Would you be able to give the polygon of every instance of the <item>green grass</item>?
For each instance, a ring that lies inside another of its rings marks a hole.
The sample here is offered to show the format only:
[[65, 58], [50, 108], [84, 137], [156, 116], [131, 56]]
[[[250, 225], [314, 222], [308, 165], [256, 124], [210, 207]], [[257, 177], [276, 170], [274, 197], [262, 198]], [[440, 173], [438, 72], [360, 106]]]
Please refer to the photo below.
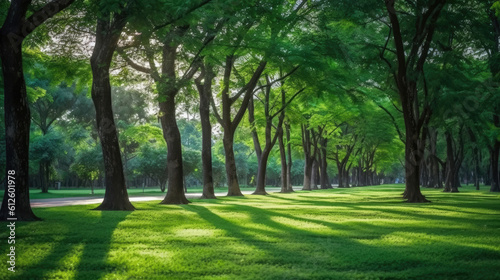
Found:
[[0, 227], [1, 253], [4, 261], [0, 273], [0, 279], [39, 279], [500, 279], [500, 195], [463, 187], [460, 193], [443, 193], [438, 190], [422, 190], [433, 203], [425, 204], [410, 204], [401, 202], [402, 185], [387, 185], [385, 186], [328, 190], [230, 198], [224, 197], [214, 201], [194, 199], [191, 205], [175, 206], [160, 205], [155, 202], [134, 203], [139, 210], [131, 212], [102, 212], [89, 210], [97, 205], [44, 208], [34, 209], [36, 214], [43, 218], [42, 222], [18, 222], [16, 232], [17, 273], [10, 273], [5, 262], [7, 252], [6, 239], [8, 233], [5, 226]]
[[[30, 189], [30, 199], [58, 198], [71, 197], [104, 197], [105, 189], [99, 188], [94, 189], [94, 193], [92, 196], [90, 188], [62, 188], [64, 189], [56, 190], [50, 189], [48, 193], [43, 193], [38, 189]], [[128, 189], [129, 196], [159, 196], [167, 194], [160, 191], [159, 187], [144, 188], [144, 192], [142, 188], [132, 188]], [[196, 188], [188, 188], [187, 193], [201, 193], [203, 189], [198, 187]], [[216, 188], [215, 191], [217, 193], [227, 193], [227, 188]], [[241, 191], [250, 190], [255, 190], [255, 187], [241, 187]]]

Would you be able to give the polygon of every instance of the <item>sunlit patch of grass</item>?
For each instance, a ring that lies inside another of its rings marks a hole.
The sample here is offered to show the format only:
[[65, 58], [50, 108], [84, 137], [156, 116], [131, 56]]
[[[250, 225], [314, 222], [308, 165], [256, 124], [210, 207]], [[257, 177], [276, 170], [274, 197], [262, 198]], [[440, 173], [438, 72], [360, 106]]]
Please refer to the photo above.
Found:
[[[189, 205], [160, 205], [156, 202], [135, 203], [139, 210], [131, 212], [110, 212], [90, 211], [97, 205], [39, 208], [34, 211], [45, 221], [28, 223], [18, 222], [16, 230], [16, 274], [0, 269], [0, 279], [500, 279], [500, 196], [486, 191], [476, 191], [469, 187], [460, 188], [460, 193], [444, 193], [439, 190], [423, 189], [424, 194], [434, 202], [426, 204], [407, 204], [401, 199], [402, 185], [384, 185], [384, 186], [326, 190], [288, 194], [273, 193], [267, 196], [222, 197], [217, 200], [195, 200]], [[5, 227], [0, 227], [0, 240], [5, 240], [8, 233]], [[2, 247], [0, 254], [7, 255], [7, 246]]]

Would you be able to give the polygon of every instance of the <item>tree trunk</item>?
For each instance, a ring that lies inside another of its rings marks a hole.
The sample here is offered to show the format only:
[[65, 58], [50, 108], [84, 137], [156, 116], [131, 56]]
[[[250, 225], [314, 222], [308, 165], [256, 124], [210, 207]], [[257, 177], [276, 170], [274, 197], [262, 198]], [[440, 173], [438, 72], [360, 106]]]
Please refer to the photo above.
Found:
[[243, 196], [240, 189], [238, 179], [234, 153], [233, 146], [234, 137], [233, 132], [224, 130], [223, 139], [223, 144], [225, 152], [225, 163], [227, 180], [228, 188], [228, 196]]
[[338, 188], [343, 188], [344, 186], [343, 178], [344, 174], [343, 171], [343, 167], [338, 163], [337, 162], [337, 167], [338, 175], [337, 173], [338, 181]]
[[15, 216], [9, 215], [8, 204], [8, 184], [5, 189], [3, 200], [0, 212], [0, 220], [6, 220], [9, 218], [17, 218], [18, 221], [27, 221], [40, 220], [34, 214], [31, 209], [29, 195], [29, 131], [31, 120], [27, 97], [25, 82], [23, 73], [22, 56], [22, 49], [21, 44], [16, 44], [10, 41], [10, 29], [15, 27], [6, 26], [7, 21], [0, 31], [0, 50], [2, 65], [4, 88], [4, 94], [6, 157], [6, 170], [8, 174], [14, 177], [15, 195]]
[[180, 133], [176, 122], [175, 101], [176, 89], [169, 89], [162, 95], [166, 100], [159, 103], [161, 117], [160, 117], [162, 128], [164, 138], [167, 144], [167, 172], [168, 180], [167, 193], [161, 204], [187, 204], [190, 202], [185, 198], [183, 175], [182, 147]]
[[292, 170], [292, 159], [291, 144], [290, 137], [291, 139], [290, 132], [290, 126], [287, 122], [285, 125], [285, 126], [287, 142], [287, 152], [288, 156], [287, 171], [287, 186], [288, 192], [294, 192], [292, 185], [292, 174], [291, 176]]
[[447, 164], [446, 179], [444, 192], [458, 192], [457, 175], [457, 169], [453, 146], [453, 140], [450, 132], [446, 132], [445, 134], [447, 146]]
[[406, 185], [405, 190], [403, 194], [403, 198], [409, 202], [416, 203], [429, 202], [422, 194], [420, 190], [420, 167], [421, 153], [419, 152], [418, 135], [411, 129], [410, 125], [406, 125], [406, 134], [405, 157], [406, 161], [405, 168], [405, 175]]
[[46, 164], [42, 161], [40, 161], [39, 164], [39, 170], [40, 188], [42, 193], [48, 193], [48, 189], [46, 177], [47, 172], [46, 171]]
[[286, 151], [284, 143], [283, 134], [283, 129], [281, 126], [278, 131], [278, 144], [280, 153], [281, 169], [281, 188], [280, 192], [283, 193], [289, 193], [289, 184], [288, 169], [288, 165], [286, 155]]
[[320, 152], [320, 179], [320, 183], [321, 189], [327, 189], [331, 188], [329, 181], [327, 169], [328, 165], [327, 160], [327, 154], [326, 147], [327, 141], [325, 138], [322, 142], [322, 146]]
[[121, 32], [126, 23], [126, 15], [123, 13], [115, 16], [111, 22], [109, 20], [109, 14], [107, 19], [98, 19], [97, 26], [95, 47], [91, 59], [92, 74], [93, 76], [91, 93], [96, 112], [97, 127], [101, 144], [105, 170], [105, 179], [106, 189], [103, 202], [94, 210], [126, 210], [130, 211], [135, 209], [129, 200], [125, 180], [122, 161], [116, 128], [112, 109], [111, 92], [111, 88], [109, 76], [109, 71], [114, 52], [116, 48]]
[[[432, 111], [428, 99], [419, 100], [419, 96], [418, 83], [423, 72], [424, 66], [428, 56], [429, 51], [440, 13], [447, 1], [443, 0], [436, 0], [429, 3], [424, 12], [416, 14], [415, 21], [418, 28], [409, 30], [401, 30], [401, 26], [395, 6], [395, 0], [386, 0], [385, 3], [391, 27], [391, 32], [396, 52], [397, 67], [389, 63], [398, 91], [399, 99], [401, 103], [405, 127], [405, 169], [406, 187], [403, 196], [409, 202], [429, 202], [422, 194], [420, 190], [420, 164], [425, 146], [425, 135], [426, 131], [421, 129], [428, 124]], [[416, 32], [408, 37], [412, 41], [405, 41], [403, 33], [413, 32], [412, 31]], [[423, 89], [427, 93], [426, 83]], [[409, 51], [405, 46], [409, 46]], [[384, 58], [382, 53], [381, 57]]]
[[160, 189], [162, 193], [165, 192], [166, 188], [166, 186], [167, 180], [159, 180]]
[[266, 146], [262, 152], [260, 164], [258, 165], [257, 182], [257, 186], [255, 192], [251, 194], [258, 195], [267, 195], [267, 192], [265, 191], [266, 181], [266, 172], [267, 164], [269, 156], [271, 149]]
[[311, 145], [310, 132], [308, 128], [304, 125], [302, 125], [302, 144], [304, 151], [304, 159], [305, 163], [304, 168], [304, 175], [303, 186], [302, 190], [312, 190], [311, 185], [312, 166], [313, 164], [314, 158], [311, 151]]
[[350, 179], [349, 172], [350, 168], [346, 169], [344, 169], [344, 174], [343, 178], [344, 182], [344, 187], [346, 188], [350, 188]]
[[491, 183], [490, 192], [500, 192], [499, 177], [498, 161], [499, 161], [500, 141], [495, 141], [493, 148], [490, 148], [490, 179]]
[[258, 135], [256, 130], [254, 112], [254, 104], [253, 97], [249, 99], [248, 112], [248, 118], [251, 128], [251, 133], [258, 164], [260, 166], [261, 159], [262, 155], [262, 151], [261, 146]]
[[[50, 2], [33, 13], [30, 17], [26, 18], [27, 11], [32, 1], [10, 1], [10, 6], [0, 32], [0, 57], [2, 65], [4, 88], [4, 94], [6, 157], [6, 170], [14, 184], [7, 183], [0, 212], [0, 220], [6, 220], [13, 217], [19, 221], [30, 221], [39, 220], [31, 210], [29, 195], [29, 131], [31, 122], [22, 62], [22, 44], [25, 38], [39, 26], [59, 12], [69, 6], [75, 0], [56, 0]], [[9, 186], [15, 186], [15, 215], [10, 215], [8, 207]]]
[[311, 189], [314, 190], [318, 190], [317, 184], [319, 171], [318, 164], [318, 162], [315, 158], [312, 163], [311, 174]]
[[308, 191], [312, 190], [311, 186], [311, 182], [312, 164], [313, 164], [311, 159], [307, 158], [305, 159], [304, 172], [304, 177], [303, 186], [302, 190], [308, 190]]
[[202, 133], [202, 156], [203, 178], [203, 190], [202, 199], [215, 199], [216, 197], [214, 192], [212, 160], [212, 128], [210, 120], [210, 97], [212, 94], [212, 81], [215, 75], [211, 66], [206, 65], [202, 70], [203, 74], [199, 76], [204, 79], [204, 83], [202, 85], [200, 80], [196, 80], [196, 83], [200, 97], [200, 108], [199, 108]]

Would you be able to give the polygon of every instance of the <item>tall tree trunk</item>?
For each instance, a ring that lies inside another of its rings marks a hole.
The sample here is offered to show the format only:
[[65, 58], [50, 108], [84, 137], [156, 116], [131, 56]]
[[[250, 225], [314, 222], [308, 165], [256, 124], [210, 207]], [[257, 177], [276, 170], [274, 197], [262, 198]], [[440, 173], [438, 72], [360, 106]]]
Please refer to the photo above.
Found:
[[288, 187], [290, 183], [289, 184], [288, 171], [288, 165], [286, 155], [286, 149], [284, 144], [283, 129], [281, 126], [278, 131], [278, 144], [280, 153], [281, 169], [281, 188], [280, 192], [283, 193], [288, 193], [290, 192]]
[[308, 159], [305, 159], [304, 172], [304, 177], [303, 186], [302, 190], [312, 190], [311, 186], [311, 182], [312, 164], [312, 160]]
[[287, 144], [287, 153], [288, 157], [287, 170], [287, 186], [288, 192], [294, 192], [292, 185], [292, 174], [291, 176], [292, 170], [292, 160], [291, 143], [290, 138], [291, 140], [290, 131], [290, 127], [289, 123], [286, 123], [285, 125]]
[[69, 6], [75, 0], [56, 0], [50, 2], [33, 13], [30, 17], [26, 18], [27, 11], [32, 1], [11, 1], [8, 12], [0, 31], [0, 57], [2, 64], [2, 68], [4, 87], [4, 99], [6, 155], [6, 174], [14, 177], [15, 189], [15, 215], [10, 215], [8, 207], [9, 189], [7, 184], [0, 210], [0, 220], [6, 220], [13, 217], [19, 221], [30, 221], [39, 220], [31, 210], [29, 195], [29, 132], [31, 120], [27, 97], [26, 86], [23, 74], [22, 55], [22, 45], [25, 38], [39, 26], [59, 12]]
[[114, 117], [112, 109], [111, 92], [111, 88], [109, 76], [109, 71], [112, 59], [122, 30], [126, 23], [126, 18], [125, 11], [112, 17], [108, 14], [97, 20], [96, 42], [91, 60], [92, 73], [93, 77], [91, 95], [96, 111], [96, 115], [97, 127], [101, 144], [105, 170], [105, 179], [106, 189], [104, 199], [102, 203], [94, 210], [126, 210], [130, 211], [135, 209], [129, 200], [125, 180], [117, 132], [114, 121]]
[[184, 188], [183, 173], [182, 146], [180, 133], [176, 122], [175, 97], [178, 89], [167, 89], [163, 96], [166, 100], [159, 103], [161, 117], [160, 117], [164, 138], [167, 144], [167, 172], [168, 180], [167, 193], [161, 204], [188, 204], [189, 202], [185, 196]]
[[[238, 181], [233, 147], [234, 133], [242, 119], [248, 107], [250, 100], [253, 96], [253, 92], [262, 73], [266, 66], [267, 62], [262, 61], [254, 72], [249, 82], [241, 89], [239, 93], [234, 96], [230, 97], [229, 92], [231, 74], [235, 59], [234, 55], [226, 56], [226, 62], [223, 81], [223, 89], [221, 94], [222, 104], [222, 114], [219, 114], [215, 107], [215, 103], [211, 100], [211, 104], [214, 109], [214, 114], [224, 130], [223, 137], [223, 142], [225, 153], [226, 162], [225, 162], [228, 187], [228, 196], [242, 196]], [[244, 95], [241, 105], [233, 119], [231, 119], [232, 107], [234, 103], [243, 93]]]
[[346, 188], [350, 188], [350, 178], [349, 174], [350, 168], [346, 168], [348, 169], [344, 169], [344, 177], [343, 175], [344, 181], [344, 187]]
[[46, 178], [46, 173], [45, 168], [46, 164], [42, 161], [40, 161], [39, 164], [39, 172], [40, 184], [40, 188], [42, 193], [48, 193], [48, 188]]
[[327, 140], [323, 139], [322, 143], [322, 147], [320, 151], [320, 173], [321, 171], [320, 177], [320, 181], [321, 189], [327, 189], [332, 188], [330, 184], [327, 170], [328, 166], [327, 159], [327, 149], [326, 151]]
[[337, 163], [337, 167], [338, 175], [337, 173], [338, 181], [338, 188], [344, 188], [344, 178], [343, 165], [342, 167], [341, 163]]
[[493, 148], [490, 148], [490, 174], [489, 178], [491, 182], [490, 192], [500, 192], [499, 175], [499, 168], [498, 164], [499, 160], [500, 142], [499, 141], [495, 141]]
[[311, 177], [311, 189], [314, 190], [318, 190], [318, 186], [317, 185], [319, 178], [319, 169], [318, 160], [316, 159], [314, 159], [312, 164]]
[[430, 174], [429, 187], [432, 188], [443, 188], [442, 184], [441, 183], [439, 171], [439, 163], [437, 159], [437, 152], [436, 154], [437, 146], [437, 134], [438, 134], [437, 130], [429, 128], [428, 130], [429, 132], [429, 145], [430, 153], [429, 158], [430, 170]]
[[305, 163], [304, 168], [304, 175], [303, 186], [302, 190], [312, 190], [311, 185], [311, 179], [314, 157], [311, 146], [312, 146], [311, 139], [311, 134], [310, 130], [305, 126], [307, 125], [302, 125], [302, 144], [304, 152], [304, 158]]
[[6, 169], [7, 173], [15, 178], [13, 186], [15, 186], [15, 216], [10, 216], [8, 208], [8, 187], [6, 187], [0, 212], [0, 220], [6, 220], [9, 218], [17, 218], [17, 220], [29, 221], [38, 220], [31, 209], [29, 195], [29, 131], [31, 120], [27, 97], [25, 82], [23, 73], [22, 56], [22, 49], [21, 45], [10, 42], [9, 34], [14, 27], [6, 26], [7, 21], [0, 31], [0, 45], [4, 87], [4, 99], [6, 142]]
[[[418, 87], [419, 83], [429, 51], [440, 13], [445, 5], [447, 0], [436, 0], [426, 3], [426, 7], [422, 7], [422, 13], [417, 13], [415, 19], [417, 28], [410, 30], [401, 30], [401, 26], [395, 6], [395, 0], [385, 0], [385, 4], [391, 27], [391, 32], [394, 42], [397, 65], [393, 65], [384, 58], [384, 53], [381, 53], [381, 57], [387, 61], [393, 75], [395, 84], [398, 90], [399, 98], [402, 108], [406, 134], [405, 149], [405, 170], [406, 186], [403, 196], [409, 202], [429, 202], [422, 194], [420, 190], [420, 164], [425, 146], [425, 135], [426, 131], [421, 129], [428, 123], [432, 113], [428, 99], [419, 100], [419, 92]], [[402, 34], [405, 32], [416, 32], [408, 37], [412, 41], [406, 41]], [[424, 92], [427, 92], [426, 84], [424, 83]], [[419, 111], [423, 103], [423, 111]]]
[[[210, 97], [212, 94], [212, 82], [215, 75], [211, 66], [205, 65], [202, 69], [202, 75], [195, 81], [197, 86], [200, 97], [200, 108], [199, 108], [202, 133], [202, 156], [203, 178], [203, 191], [202, 198], [207, 199], [215, 199], [216, 197], [214, 192], [212, 160], [212, 128], [210, 120]], [[205, 83], [201, 84], [201, 79], [203, 79]]]

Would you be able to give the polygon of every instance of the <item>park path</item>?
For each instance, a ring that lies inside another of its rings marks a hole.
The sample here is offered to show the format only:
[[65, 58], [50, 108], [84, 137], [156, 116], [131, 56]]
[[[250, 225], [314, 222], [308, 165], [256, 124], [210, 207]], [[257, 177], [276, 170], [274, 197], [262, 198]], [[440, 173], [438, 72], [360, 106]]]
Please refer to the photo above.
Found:
[[[63, 206], [80, 205], [97, 204], [102, 202], [103, 197], [95, 198], [97, 197], [68, 197], [66, 198], [55, 198], [35, 199], [31, 199], [31, 207], [35, 208], [44, 207], [54, 207]], [[129, 198], [131, 202], [162, 200], [166, 195], [160, 195], [158, 196], [130, 196]], [[190, 199], [194, 199], [202, 197], [202, 193], [186, 193], [186, 198]], [[280, 191], [280, 188], [268, 188], [265, 190], [269, 193], [276, 192]], [[216, 196], [225, 196], [228, 194], [224, 192], [216, 192]], [[243, 194], [247, 195], [253, 193], [253, 191], [242, 191]], [[297, 187], [293, 190], [300, 190], [302, 187]]]

